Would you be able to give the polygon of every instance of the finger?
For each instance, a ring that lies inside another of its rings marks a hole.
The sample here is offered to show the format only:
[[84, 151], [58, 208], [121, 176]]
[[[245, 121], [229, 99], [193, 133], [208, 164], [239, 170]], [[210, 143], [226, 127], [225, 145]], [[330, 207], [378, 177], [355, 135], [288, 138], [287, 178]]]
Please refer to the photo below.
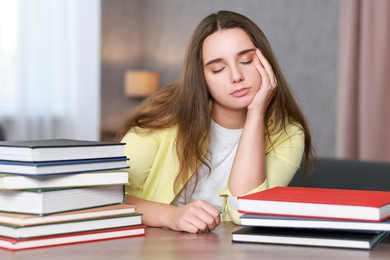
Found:
[[190, 233], [195, 233], [204, 232], [209, 229], [208, 225], [197, 216], [195, 215], [191, 215], [193, 216], [188, 217], [186, 221], [187, 221], [187, 225], [186, 225]]
[[274, 77], [274, 73], [272, 68], [270, 64], [263, 54], [259, 49], [256, 49], [256, 52], [257, 56], [259, 59], [262, 65], [270, 76], [271, 79], [275, 78]]
[[207, 232], [212, 230], [216, 228], [219, 223], [215, 218], [203, 209], [199, 209], [194, 217], [195, 217], [201, 222], [200, 224], [197, 220], [196, 222], [197, 224], [196, 225], [202, 233], [203, 232]]
[[269, 75], [270, 82], [273, 87], [277, 85], [277, 82], [276, 77], [272, 68], [272, 67], [268, 61], [259, 49], [256, 49], [256, 53], [262, 65], [265, 69], [266, 70], [268, 75]]
[[263, 66], [258, 59], [255, 59], [255, 66], [259, 72], [261, 76], [262, 80], [262, 84], [265, 86], [270, 86], [272, 89], [272, 86], [269, 74], [267, 72]]
[[200, 231], [207, 232], [214, 229], [219, 225], [220, 221], [220, 214], [218, 210], [216, 209], [211, 205], [204, 201], [200, 200], [193, 202], [191, 206], [187, 205], [190, 206], [188, 213], [193, 217], [197, 218], [198, 219], [191, 218], [192, 224], [197, 227]]
[[[191, 233], [205, 232], [209, 232], [209, 231], [214, 229], [218, 224], [212, 214], [216, 212], [219, 216], [219, 212], [213, 207], [207, 203], [200, 200], [186, 205], [186, 212], [187, 212], [184, 216], [182, 228]], [[212, 212], [211, 214], [208, 212]], [[219, 217], [218, 220], [219, 222]]]
[[213, 229], [218, 225], [219, 225], [221, 217], [220, 216], [220, 212], [214, 207], [208, 203], [203, 201], [200, 201], [201, 209], [202, 210], [204, 211], [204, 215], [201, 215], [205, 218], [203, 220], [208, 224], [211, 229]]

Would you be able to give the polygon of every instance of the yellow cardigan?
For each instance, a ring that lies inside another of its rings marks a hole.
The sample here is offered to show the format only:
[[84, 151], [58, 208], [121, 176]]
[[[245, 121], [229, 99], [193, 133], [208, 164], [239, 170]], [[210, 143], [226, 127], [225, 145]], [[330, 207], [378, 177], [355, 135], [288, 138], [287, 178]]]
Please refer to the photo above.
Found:
[[[173, 189], [175, 179], [178, 172], [179, 166], [175, 145], [175, 141], [177, 130], [176, 126], [169, 129], [157, 130], [147, 134], [136, 133], [130, 130], [121, 141], [125, 143], [125, 155], [131, 159], [128, 161], [129, 167], [129, 185], [126, 186], [126, 193], [147, 200], [169, 204], [175, 199], [176, 195]], [[245, 194], [248, 194], [266, 189], [276, 186], [287, 186], [297, 170], [301, 161], [304, 148], [304, 134], [302, 130], [298, 125], [292, 124], [287, 124], [286, 130], [271, 136], [272, 148], [267, 137], [266, 152], [266, 163], [267, 177], [265, 182], [256, 188]], [[225, 202], [222, 214], [222, 220], [232, 220], [236, 225], [240, 223], [240, 215], [237, 210], [235, 197], [232, 197], [228, 187], [219, 191], [219, 195], [225, 197]]]

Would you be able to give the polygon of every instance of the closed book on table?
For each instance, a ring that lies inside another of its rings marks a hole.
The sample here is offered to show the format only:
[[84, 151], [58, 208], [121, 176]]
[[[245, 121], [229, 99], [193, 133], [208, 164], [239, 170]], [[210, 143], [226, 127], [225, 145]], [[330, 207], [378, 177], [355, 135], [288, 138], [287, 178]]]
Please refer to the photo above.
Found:
[[363, 231], [390, 231], [390, 218], [380, 222], [365, 221], [349, 220], [340, 220], [320, 218], [289, 217], [285, 216], [273, 216], [269, 215], [249, 214], [245, 214], [241, 216], [241, 226], [251, 226], [274, 227], [284, 227], [316, 229], [336, 229], [340, 230]]
[[46, 161], [75, 160], [99, 158], [124, 157], [124, 143], [116, 142], [95, 141], [67, 139], [45, 139], [43, 140], [32, 140], [10, 141], [0, 141], [0, 160], [23, 161], [35, 162]]
[[128, 214], [95, 218], [79, 219], [81, 220], [64, 221], [52, 223], [19, 226], [0, 223], [0, 236], [2, 236], [20, 239], [44, 236], [89, 231], [130, 226], [141, 225], [141, 213], [131, 213]]
[[91, 186], [110, 185], [123, 185], [128, 183], [128, 171], [111, 171], [113, 172], [104, 171], [100, 172], [94, 172], [70, 174], [35, 176], [26, 176], [11, 174], [0, 174], [0, 190], [33, 189], [75, 187]]
[[109, 186], [84, 187], [80, 188], [56, 189], [28, 190], [8, 190], [0, 192], [0, 210], [7, 212], [24, 213], [42, 215], [75, 210], [122, 203], [125, 197], [124, 192], [124, 185], [113, 185]]
[[81, 160], [69, 160], [57, 161], [35, 162], [12, 161], [6, 160], [0, 160], [0, 173], [14, 174], [30, 176], [50, 175], [61, 174], [70, 174], [75, 173], [96, 171], [109, 170], [115, 170], [128, 168], [126, 161], [129, 159], [126, 157], [115, 157], [113, 158], [85, 159]]
[[0, 248], [12, 251], [24, 250], [29, 249], [63, 245], [97, 241], [121, 238], [143, 236], [145, 235], [145, 226], [133, 226], [127, 227], [100, 230], [81, 232], [60, 235], [48, 236], [24, 239], [17, 239], [5, 237], [0, 237]]
[[4, 224], [22, 226], [36, 225], [43, 224], [47, 224], [66, 221], [75, 221], [92, 218], [98, 218], [114, 216], [130, 214], [135, 212], [135, 205], [122, 204], [118, 204], [91, 208], [52, 214], [44, 216], [35, 215], [31, 214], [13, 213], [5, 212], [0, 212], [0, 224]]
[[239, 209], [240, 213], [259, 214], [282, 215], [288, 216], [311, 217], [321, 218], [344, 219], [368, 221], [381, 221], [390, 217], [390, 192], [382, 191], [356, 190], [319, 188], [293, 187], [275, 187], [267, 190], [243, 196], [238, 197]]
[[388, 232], [384, 231], [376, 232], [352, 232], [337, 230], [319, 230], [307, 229], [285, 228], [257, 227], [244, 227], [232, 233], [232, 242], [239, 242], [256, 243], [290, 245], [305, 246], [330, 247], [364, 249], [371, 249], [388, 236]]

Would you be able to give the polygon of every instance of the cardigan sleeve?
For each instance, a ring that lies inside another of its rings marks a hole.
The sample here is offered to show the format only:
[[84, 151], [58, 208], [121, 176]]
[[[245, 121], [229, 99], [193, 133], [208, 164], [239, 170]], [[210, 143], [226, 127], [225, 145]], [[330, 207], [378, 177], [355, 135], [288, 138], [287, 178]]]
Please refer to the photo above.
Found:
[[122, 141], [126, 143], [125, 148], [126, 156], [130, 157], [129, 164], [129, 182], [126, 188], [126, 193], [144, 199], [168, 204], [173, 201], [176, 195], [174, 188], [174, 184], [179, 168], [179, 162], [177, 156], [175, 146], [176, 142], [177, 130], [175, 126], [167, 129], [148, 131], [140, 129], [137, 132], [132, 130], [125, 135]]
[[126, 187], [126, 194], [130, 194], [135, 196], [139, 196], [143, 189], [147, 178], [151, 170], [159, 146], [158, 141], [155, 134], [151, 133], [145, 134], [133, 131], [130, 131], [123, 137], [122, 142], [126, 143], [125, 148], [125, 155], [129, 158], [128, 165], [130, 168], [128, 169], [129, 173], [129, 183]]
[[[286, 127], [285, 130], [275, 135], [271, 136], [266, 148], [266, 180], [259, 186], [245, 193], [240, 195], [241, 196], [261, 191], [276, 186], [287, 186], [297, 171], [301, 162], [304, 149], [304, 135], [303, 131], [299, 125], [291, 124]], [[232, 196], [228, 186], [219, 191], [219, 195], [225, 197], [225, 203], [222, 215], [223, 220], [231, 220], [236, 224], [240, 224], [240, 214], [238, 211], [238, 205], [237, 196]]]

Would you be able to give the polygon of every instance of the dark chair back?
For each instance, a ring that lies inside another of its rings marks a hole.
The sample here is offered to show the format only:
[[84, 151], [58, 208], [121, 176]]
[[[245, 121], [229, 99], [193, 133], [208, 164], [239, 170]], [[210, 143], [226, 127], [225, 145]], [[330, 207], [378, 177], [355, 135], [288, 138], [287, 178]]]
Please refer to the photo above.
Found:
[[314, 171], [303, 178], [303, 173], [302, 169], [298, 170], [298, 171], [288, 186], [309, 187], [332, 188], [367, 190], [375, 190], [390, 191], [390, 163], [380, 162], [373, 162], [353, 160], [347, 160], [324, 158], [318, 158], [316, 164]]
[[0, 124], [0, 141], [5, 141], [5, 135], [3, 130]]

